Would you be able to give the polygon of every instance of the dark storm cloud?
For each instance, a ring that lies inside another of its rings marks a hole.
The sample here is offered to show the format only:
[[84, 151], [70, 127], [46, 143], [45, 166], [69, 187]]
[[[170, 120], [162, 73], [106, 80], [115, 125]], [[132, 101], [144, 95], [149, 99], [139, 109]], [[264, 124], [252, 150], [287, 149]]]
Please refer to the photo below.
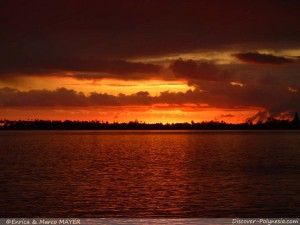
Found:
[[[5, 67], [0, 68], [0, 74], [3, 73], [2, 78], [0, 75], [0, 79], [7, 79], [11, 77], [26, 75], [30, 75], [41, 76], [45, 75], [47, 76], [61, 72], [81, 72], [79, 73], [74, 73], [74, 78], [81, 79], [99, 79], [107, 77], [125, 79], [137, 79], [141, 78], [146, 79], [156, 74], [161, 70], [161, 66], [157, 65], [144, 63], [140, 62], [130, 62], [123, 60], [99, 60], [91, 59], [73, 58], [75, 57], [63, 59], [58, 57], [54, 59], [46, 59], [48, 60], [39, 59], [32, 61], [31, 60], [16, 62], [18, 57], [16, 57], [15, 62], [11, 62], [5, 65], [11, 64], [11, 67]], [[57, 75], [62, 76], [62, 73]]]
[[171, 64], [169, 68], [174, 72], [176, 77], [180, 78], [184, 78], [190, 80], [208, 80], [212, 81], [225, 80], [229, 81], [233, 74], [233, 72], [231, 71], [221, 70], [221, 69], [212, 63], [202, 62], [198, 62], [191, 60], [186, 60], [178, 59], [180, 60], [176, 60], [172, 63]]
[[150, 78], [159, 73], [162, 68], [161, 66], [153, 64], [137, 62], [129, 62], [121, 60], [114, 60], [108, 61], [100, 60], [98, 61], [88, 61], [82, 66], [77, 64], [75, 67], [64, 68], [67, 70], [77, 71], [81, 72], [85, 71], [90, 72], [99, 72], [97, 73], [75, 73], [73, 77], [79, 79], [100, 79], [108, 77], [110, 78], [129, 79], [145, 79]]
[[245, 53], [240, 53], [234, 54], [235, 57], [240, 60], [247, 63], [263, 64], [278, 65], [292, 63], [296, 62], [292, 59], [290, 59], [285, 57], [275, 56], [271, 54], [263, 54], [256, 52], [249, 52]]
[[[23, 73], [38, 71], [37, 73], [54, 72], [64, 64], [74, 63], [73, 68], [85, 63], [89, 60], [126, 60], [133, 57], [154, 56], [205, 50], [227, 49], [231, 46], [238, 46], [245, 49], [257, 49], [264, 47], [274, 49], [299, 47], [300, 39], [299, 1], [233, 1], [202, 1], [113, 1], [71, 1], [67, 0], [53, 1], [46, 1], [30, 0], [28, 1], [5, 1], [1, 3], [0, 16], [0, 50], [1, 76], [9, 71]], [[96, 65], [87, 63], [93, 69], [97, 69]], [[89, 69], [85, 67], [78, 66], [78, 69]]]
[[300, 88], [299, 65], [295, 63], [290, 66], [277, 68], [272, 67], [267, 71], [263, 68], [251, 64], [239, 65], [218, 65], [201, 61], [185, 60], [180, 59], [173, 62], [170, 66], [176, 77], [185, 78], [189, 84], [194, 86], [198, 92], [193, 92], [191, 96], [187, 93], [182, 94], [172, 93], [168, 93], [165, 97], [163, 92], [161, 98], [166, 99], [170, 97], [176, 101], [180, 100], [185, 101], [198, 100], [198, 103], [206, 103], [213, 107], [222, 108], [233, 108], [256, 107], [263, 109], [271, 115], [276, 116], [283, 112], [290, 111], [300, 111], [300, 96], [299, 92]]
[[0, 88], [0, 107], [78, 107], [101, 106], [125, 106], [136, 105], [147, 106], [158, 103], [179, 104], [196, 103], [202, 100], [198, 99], [200, 92], [198, 91], [176, 92], [163, 92], [157, 96], [152, 96], [147, 92], [138, 92], [130, 95], [120, 94], [116, 96], [105, 93], [99, 93], [93, 92], [88, 95], [85, 95], [81, 92], [77, 92], [71, 89], [61, 88], [52, 91], [50, 90], [38, 90], [22, 91], [11, 88]]
[[89, 96], [85, 95], [81, 92], [77, 92], [71, 89], [59, 88], [53, 91], [49, 90], [40, 90], [20, 91], [16, 89], [8, 88], [2, 88], [0, 91], [0, 106], [3, 107], [78, 107], [101, 106], [117, 106], [140, 105], [150, 105], [155, 102], [155, 98], [150, 96], [148, 92], [138, 92], [134, 94], [130, 95], [119, 94], [118, 96], [111, 95], [104, 93], [98, 93], [92, 92]]
[[16, 89], [10, 88], [2, 88], [0, 91], [0, 106], [5, 107], [54, 107], [58, 106], [71, 107], [84, 107], [89, 105], [86, 100], [86, 96], [82, 93], [73, 91], [75, 90], [69, 90], [64, 88], [60, 88], [54, 91], [44, 90], [32, 90], [25, 92], [20, 91]]
[[174, 61], [170, 64], [169, 68], [174, 74], [175, 78], [183, 78], [188, 81], [188, 85], [197, 86], [203, 88], [203, 84], [215, 83], [219, 82], [219, 88], [222, 88], [225, 82], [228, 83], [233, 82], [236, 86], [251, 85], [249, 86], [258, 85], [262, 85], [267, 86], [274, 85], [286, 87], [300, 86], [300, 63], [295, 63], [289, 64], [283, 67], [261, 67], [254, 64], [216, 64], [212, 62], [179, 59]]

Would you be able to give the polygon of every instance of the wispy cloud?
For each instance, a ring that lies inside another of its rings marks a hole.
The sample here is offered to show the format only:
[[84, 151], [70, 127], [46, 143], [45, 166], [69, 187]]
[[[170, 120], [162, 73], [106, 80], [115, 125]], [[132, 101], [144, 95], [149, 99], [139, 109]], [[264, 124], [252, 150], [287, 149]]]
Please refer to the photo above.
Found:
[[264, 54], [256, 52], [247, 52], [245, 53], [240, 53], [234, 54], [235, 57], [240, 60], [247, 63], [261, 64], [278, 65], [286, 64], [295, 62], [294, 60], [286, 57], [281, 56], [277, 56], [270, 54]]

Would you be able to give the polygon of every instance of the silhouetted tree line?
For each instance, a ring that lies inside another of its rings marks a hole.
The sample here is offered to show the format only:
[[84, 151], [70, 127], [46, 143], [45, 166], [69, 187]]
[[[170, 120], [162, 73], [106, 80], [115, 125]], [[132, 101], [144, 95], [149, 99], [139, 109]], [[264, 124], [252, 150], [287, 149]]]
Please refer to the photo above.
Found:
[[254, 124], [250, 121], [244, 122], [246, 123], [235, 124], [213, 121], [196, 123], [192, 121], [189, 123], [171, 123], [164, 124], [160, 123], [150, 124], [143, 122], [136, 121], [132, 121], [127, 123], [120, 123], [116, 122], [112, 123], [101, 121], [72, 121], [68, 120], [62, 121], [40, 120], [21, 120], [17, 121], [5, 120], [0, 120], [0, 130], [252, 130], [259, 130], [294, 129], [300, 129], [300, 123], [298, 113], [296, 113], [293, 120], [278, 120], [274, 118], [269, 118], [264, 122], [260, 121]]

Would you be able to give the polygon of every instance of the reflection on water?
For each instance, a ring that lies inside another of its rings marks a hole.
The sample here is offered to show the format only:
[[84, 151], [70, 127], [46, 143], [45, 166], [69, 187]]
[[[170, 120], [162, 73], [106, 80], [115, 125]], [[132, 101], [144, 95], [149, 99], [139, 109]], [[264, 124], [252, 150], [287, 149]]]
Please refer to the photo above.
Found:
[[0, 131], [1, 154], [0, 163], [0, 181], [1, 185], [0, 200], [0, 217], [169, 217], [299, 217], [300, 191], [300, 132], [218, 131], [102, 131]]

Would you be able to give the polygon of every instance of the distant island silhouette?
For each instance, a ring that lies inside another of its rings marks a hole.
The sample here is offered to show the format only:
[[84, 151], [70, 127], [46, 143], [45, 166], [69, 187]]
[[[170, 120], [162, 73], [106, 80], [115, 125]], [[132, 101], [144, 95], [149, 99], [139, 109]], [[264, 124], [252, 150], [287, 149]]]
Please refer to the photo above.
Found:
[[244, 123], [236, 124], [221, 122], [214, 121], [204, 122], [195, 122], [191, 121], [191, 123], [165, 123], [167, 124], [159, 123], [148, 123], [136, 121], [132, 121], [127, 123], [121, 122], [123, 123], [115, 122], [111, 123], [97, 120], [93, 121], [73, 121], [67, 120], [63, 121], [53, 120], [20, 120], [16, 121], [12, 120], [0, 120], [0, 130], [300, 130], [300, 125], [299, 116], [297, 112], [292, 120], [280, 120], [270, 117], [265, 122], [259, 121], [255, 123], [248, 121]]

